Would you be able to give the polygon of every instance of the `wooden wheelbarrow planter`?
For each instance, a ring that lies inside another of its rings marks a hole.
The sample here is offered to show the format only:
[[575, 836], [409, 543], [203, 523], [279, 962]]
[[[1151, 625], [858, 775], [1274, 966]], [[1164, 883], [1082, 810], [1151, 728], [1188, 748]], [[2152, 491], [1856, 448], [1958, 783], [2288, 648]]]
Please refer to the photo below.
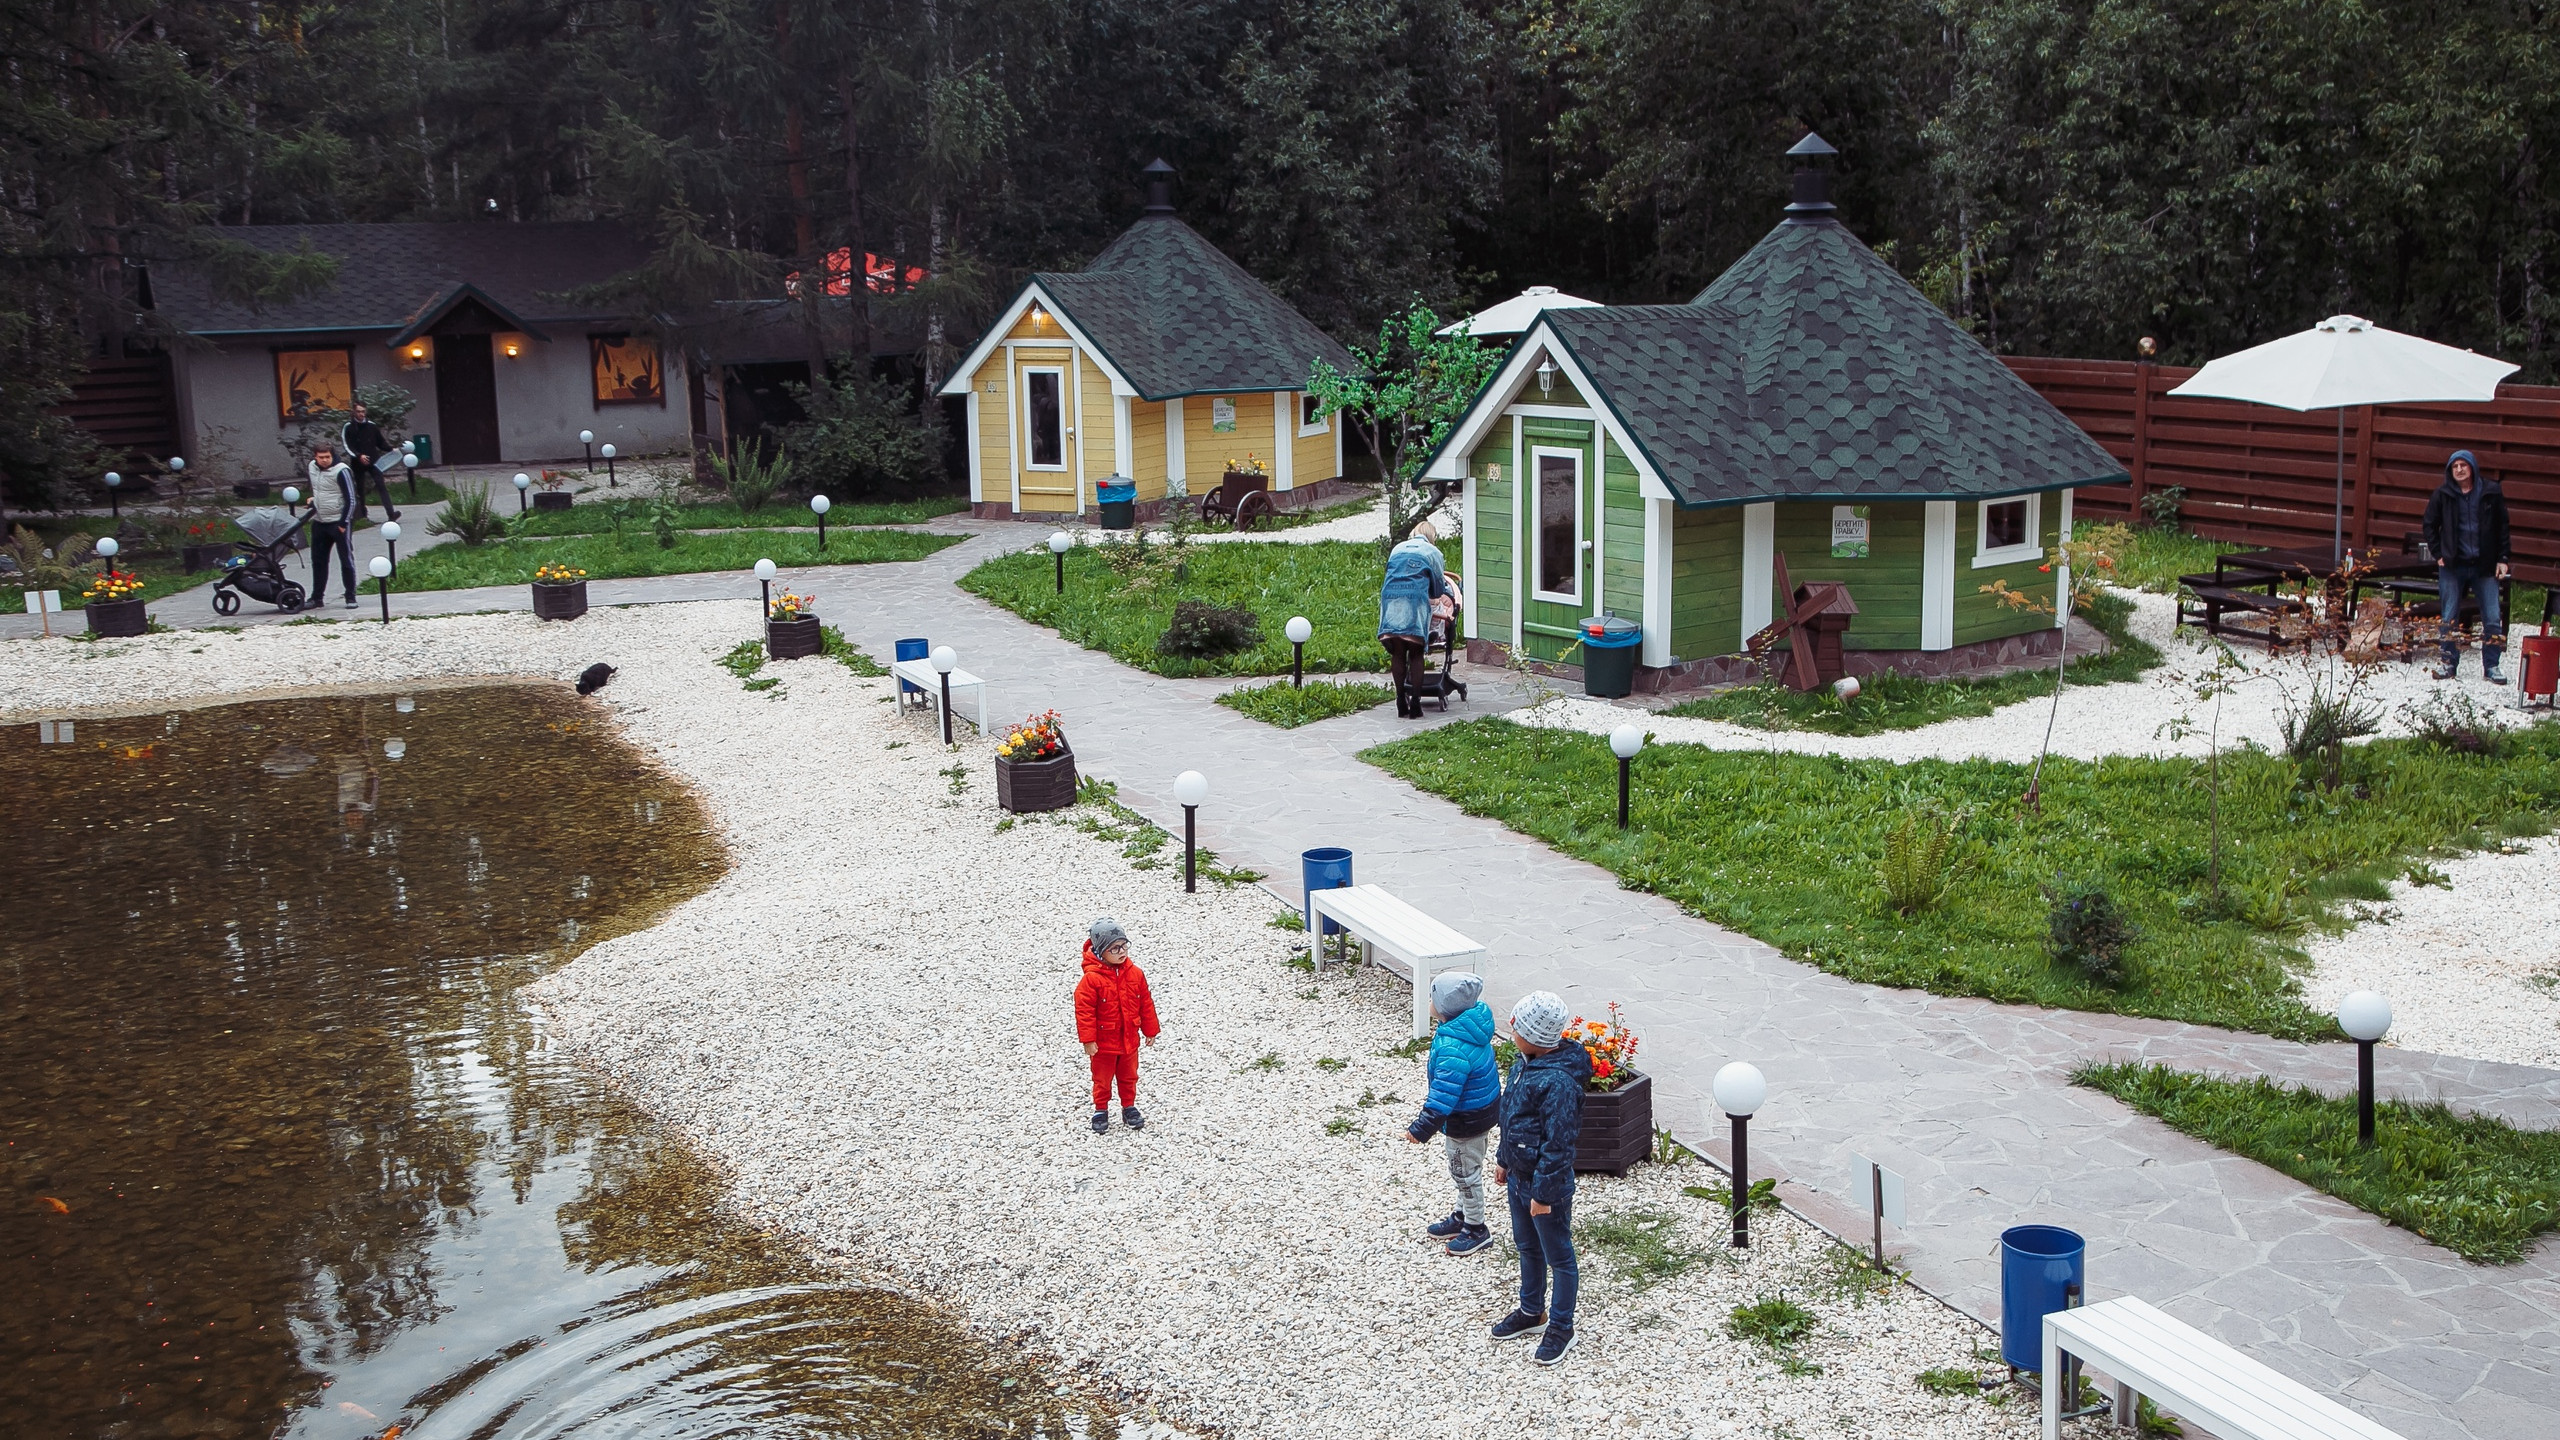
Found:
[[1249, 530], [1257, 520], [1272, 517], [1278, 511], [1269, 491], [1269, 476], [1229, 470], [1223, 473], [1219, 486], [1202, 497], [1200, 505], [1201, 520], [1205, 524], [1229, 524], [1239, 530]]

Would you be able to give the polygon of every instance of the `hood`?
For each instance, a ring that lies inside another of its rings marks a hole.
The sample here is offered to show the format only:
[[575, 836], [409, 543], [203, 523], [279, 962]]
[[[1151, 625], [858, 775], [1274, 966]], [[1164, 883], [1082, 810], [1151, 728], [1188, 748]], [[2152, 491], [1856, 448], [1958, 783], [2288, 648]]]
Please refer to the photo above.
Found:
[[1094, 949], [1091, 943], [1089, 939], [1083, 945], [1082, 964], [1085, 972], [1110, 976], [1127, 969], [1132, 962], [1125, 962], [1119, 966], [1114, 966], [1105, 961]]
[[2453, 473], [2453, 464], [2458, 461], [2468, 462], [2472, 469], [2475, 488], [2488, 483], [2488, 477], [2474, 453], [2467, 449], [2459, 449], [2449, 455], [2444, 467], [2444, 484], [2456, 485]]
[[1489, 1004], [1481, 1001], [1457, 1016], [1439, 1022], [1438, 1033], [1469, 1045], [1490, 1046], [1495, 1033], [1495, 1019]]
[[1526, 1059], [1522, 1069], [1559, 1069], [1570, 1075], [1577, 1084], [1584, 1084], [1592, 1077], [1593, 1069], [1588, 1052], [1581, 1045], [1568, 1043], [1547, 1054]]

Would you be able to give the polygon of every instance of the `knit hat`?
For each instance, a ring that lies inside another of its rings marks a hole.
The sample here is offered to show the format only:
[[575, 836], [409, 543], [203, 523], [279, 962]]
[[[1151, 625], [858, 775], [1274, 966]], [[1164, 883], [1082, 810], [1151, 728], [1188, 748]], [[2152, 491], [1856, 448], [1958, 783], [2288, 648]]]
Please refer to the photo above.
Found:
[[1126, 943], [1128, 939], [1126, 931], [1112, 917], [1102, 916], [1094, 920], [1089, 929], [1089, 942], [1096, 956], [1100, 956], [1107, 952], [1112, 945]]
[[1470, 973], [1453, 971], [1438, 975], [1432, 982], [1431, 999], [1433, 1011], [1438, 1018], [1448, 1020], [1465, 1013], [1480, 1000], [1484, 983], [1481, 977]]
[[1515, 1004], [1512, 1014], [1512, 1028], [1520, 1040], [1542, 1048], [1554, 1048], [1560, 1044], [1567, 1017], [1564, 1002], [1555, 994], [1542, 990], [1529, 993]]

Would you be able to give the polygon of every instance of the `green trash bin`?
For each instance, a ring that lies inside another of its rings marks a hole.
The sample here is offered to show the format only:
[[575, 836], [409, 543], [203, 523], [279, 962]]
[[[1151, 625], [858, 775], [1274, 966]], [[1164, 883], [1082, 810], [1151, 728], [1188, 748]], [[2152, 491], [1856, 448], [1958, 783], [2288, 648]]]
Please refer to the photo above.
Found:
[[419, 432], [411, 436], [421, 467], [434, 464], [434, 452], [431, 434]]
[[1637, 623], [1609, 614], [1585, 618], [1581, 623], [1584, 664], [1585, 694], [1597, 698], [1621, 698], [1631, 694], [1634, 669], [1640, 652], [1641, 630]]

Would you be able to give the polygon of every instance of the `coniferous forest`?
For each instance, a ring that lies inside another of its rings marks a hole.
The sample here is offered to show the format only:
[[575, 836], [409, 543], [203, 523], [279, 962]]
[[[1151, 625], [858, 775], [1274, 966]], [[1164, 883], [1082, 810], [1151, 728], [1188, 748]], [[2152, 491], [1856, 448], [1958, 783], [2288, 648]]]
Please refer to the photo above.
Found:
[[[329, 281], [326, 256], [255, 254], [225, 228], [313, 221], [617, 219], [648, 240], [654, 259], [622, 282], [635, 316], [781, 289], [783, 276], [841, 248], [923, 271], [878, 307], [926, 337], [928, 372], [963, 345], [1027, 270], [1079, 265], [1138, 212], [1137, 169], [1159, 154], [1178, 167], [1182, 216], [1329, 330], [1353, 337], [1416, 297], [1452, 313], [1543, 283], [1604, 301], [1685, 300], [1777, 219], [1789, 145], [1811, 127], [1836, 146], [1843, 219], [1985, 341], [2004, 352], [2126, 357], [2143, 334], [2186, 363], [2344, 312], [2520, 361], [2525, 382], [2553, 380], [2553, 186], [2542, 148], [2560, 137], [2560, 53], [2549, 8], [2522, 0], [917, 0], [8, 0], [0, 104], [0, 461], [23, 490], [69, 464], [79, 437], [46, 415], [85, 356], [153, 338], [136, 296], [153, 264], [207, 265], [235, 293], [278, 296]], [[828, 346], [859, 354], [868, 337], [835, 332]]]

